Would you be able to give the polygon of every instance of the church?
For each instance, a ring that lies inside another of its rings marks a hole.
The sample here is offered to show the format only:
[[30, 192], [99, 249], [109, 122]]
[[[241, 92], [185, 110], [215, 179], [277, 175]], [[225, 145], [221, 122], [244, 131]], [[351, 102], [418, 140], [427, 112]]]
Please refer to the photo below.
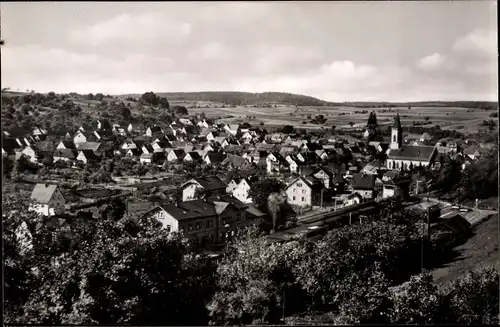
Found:
[[391, 130], [391, 136], [390, 149], [387, 160], [387, 168], [394, 170], [409, 170], [415, 167], [429, 167], [434, 160], [437, 154], [436, 148], [432, 146], [419, 146], [403, 145], [403, 133], [399, 113], [398, 113], [394, 120], [394, 123]]

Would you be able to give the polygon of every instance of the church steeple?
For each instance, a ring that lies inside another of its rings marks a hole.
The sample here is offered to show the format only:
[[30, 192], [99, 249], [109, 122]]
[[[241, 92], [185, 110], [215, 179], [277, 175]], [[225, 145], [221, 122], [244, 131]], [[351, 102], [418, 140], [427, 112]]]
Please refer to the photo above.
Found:
[[398, 112], [394, 120], [394, 122], [391, 131], [391, 138], [390, 149], [392, 149], [396, 150], [402, 147], [402, 128], [400, 119], [399, 112]]

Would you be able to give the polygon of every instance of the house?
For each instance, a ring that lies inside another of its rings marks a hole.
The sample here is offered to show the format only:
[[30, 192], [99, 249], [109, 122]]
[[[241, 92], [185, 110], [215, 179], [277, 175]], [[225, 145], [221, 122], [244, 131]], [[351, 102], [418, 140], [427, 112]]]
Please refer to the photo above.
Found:
[[36, 184], [33, 190], [30, 198], [34, 203], [30, 205], [29, 210], [37, 212], [45, 216], [51, 216], [60, 213], [64, 212], [65, 208], [65, 200], [58, 186], [57, 185], [41, 184]]
[[403, 145], [402, 142], [402, 129], [399, 114], [396, 115], [391, 131], [391, 138], [390, 149], [387, 161], [387, 166], [389, 169], [402, 170], [409, 170], [413, 167], [424, 166], [429, 167], [433, 161], [437, 153], [436, 148], [431, 146], [425, 146]]
[[288, 163], [279, 152], [270, 152], [266, 158], [266, 169], [268, 173], [273, 173], [280, 172], [281, 169], [288, 168]]
[[54, 162], [61, 161], [73, 161], [77, 159], [78, 153], [76, 150], [72, 149], [68, 149], [64, 148], [65, 149], [56, 149], [53, 155]]
[[132, 149], [137, 149], [137, 145], [134, 141], [129, 139], [129, 140], [124, 141], [120, 148], [126, 151]]
[[362, 173], [373, 175], [382, 175], [386, 170], [387, 172], [387, 164], [385, 161], [379, 160], [372, 160], [374, 161], [367, 163], [364, 168], [363, 166]]
[[141, 149], [142, 151], [142, 153], [147, 154], [151, 154], [155, 152], [155, 150], [151, 144], [147, 144], [147, 143], [143, 145]]
[[243, 178], [238, 181], [232, 180], [231, 182], [226, 189], [227, 194], [231, 194], [237, 199], [243, 203], [247, 204], [252, 203], [252, 199], [249, 195], [251, 184], [257, 180], [253, 178]]
[[87, 142], [87, 137], [83, 132], [79, 130], [73, 138], [73, 141], [75, 144], [80, 143]]
[[139, 161], [142, 154], [142, 150], [139, 148], [132, 148], [134, 149], [129, 149], [125, 154], [126, 157], [133, 158], [139, 158]]
[[356, 192], [349, 194], [344, 200], [345, 207], [346, 206], [348, 206], [360, 204], [362, 201], [363, 203], [363, 197], [357, 192]]
[[223, 163], [224, 157], [223, 153], [219, 152], [214, 152], [210, 151], [208, 152], [207, 152], [203, 159], [204, 162], [208, 165], [214, 165]]
[[166, 158], [164, 153], [160, 152], [155, 152], [157, 153], [142, 153], [139, 159], [142, 164], [155, 164], [160, 165], [158, 164], [163, 164]]
[[382, 182], [382, 198], [388, 198], [393, 197], [400, 196], [406, 199], [409, 195], [410, 180], [406, 178], [398, 178], [392, 179], [392, 178]]
[[424, 132], [421, 136], [419, 140], [423, 143], [424, 142], [429, 141], [433, 138], [428, 134], [430, 133]]
[[371, 128], [367, 128], [363, 134], [363, 137], [366, 139], [368, 139], [376, 134], [376, 133], [375, 129]]
[[193, 125], [192, 121], [190, 119], [184, 118], [179, 118], [179, 122], [184, 125]]
[[355, 192], [359, 193], [364, 199], [373, 199], [374, 197], [375, 182], [376, 178], [374, 175], [372, 175], [361, 173], [357, 173], [352, 175], [351, 185], [354, 193]]
[[266, 151], [259, 150], [255, 150], [251, 152], [250, 152], [247, 157], [250, 162], [255, 164], [259, 167], [263, 167], [266, 166], [266, 161], [267, 155], [268, 155]]
[[333, 185], [333, 180], [334, 174], [330, 171], [328, 170], [323, 167], [318, 167], [309, 175], [321, 181], [323, 185], [326, 189], [330, 189]]
[[285, 146], [281, 146], [279, 153], [284, 157], [285, 157], [290, 154], [294, 154], [298, 152], [298, 148], [294, 146], [284, 145]]
[[78, 155], [76, 159], [78, 161], [80, 161], [86, 164], [90, 162], [95, 162], [99, 160], [94, 151], [90, 150], [79, 150], [78, 153]]
[[23, 149], [20, 153], [22, 155], [26, 156], [29, 160], [30, 161], [34, 163], [38, 162], [38, 155], [37, 151], [35, 151], [34, 147], [28, 146], [27, 147]]
[[246, 226], [259, 224], [264, 214], [253, 207], [245, 205], [233, 197], [227, 196], [222, 196], [218, 197], [212, 197], [205, 200], [195, 200], [179, 202], [176, 204], [170, 204], [160, 205], [144, 215], [142, 219], [147, 218], [153, 218], [160, 222], [162, 227], [171, 232], [182, 232], [184, 236], [189, 239], [198, 241], [201, 246], [212, 244], [220, 244], [231, 238], [234, 234], [237, 228]]
[[76, 150], [76, 146], [74, 142], [71, 140], [64, 140], [60, 142], [56, 148], [57, 149], [69, 149]]
[[37, 136], [43, 135], [47, 135], [48, 133], [46, 129], [42, 129], [42, 128], [37, 127], [33, 129], [32, 135]]
[[213, 141], [215, 139], [216, 135], [216, 134], [215, 130], [206, 128], [204, 129], [202, 129], [200, 133], [200, 136], [205, 137], [207, 141]]
[[153, 137], [154, 135], [163, 134], [165, 134], [164, 133], [163, 129], [158, 126], [154, 126], [152, 127], [148, 127], [146, 131], [146, 135], [150, 137]]
[[207, 177], [201, 178], [195, 178], [190, 180], [185, 183], [180, 187], [182, 191], [182, 197], [183, 201], [195, 199], [195, 194], [197, 189], [202, 189], [206, 196], [215, 195], [220, 195], [225, 194], [227, 186], [224, 182], [217, 177]]
[[140, 124], [136, 123], [131, 123], [127, 126], [127, 130], [129, 133], [133, 133], [132, 132], [141, 134], [144, 133], [144, 126]]
[[301, 165], [302, 167], [302, 162], [298, 159], [296, 155], [290, 154], [284, 159], [288, 162], [290, 172], [293, 173], [299, 173], [300, 169]]
[[237, 169], [244, 170], [252, 168], [252, 164], [246, 159], [240, 156], [236, 155], [229, 155], [223, 160], [222, 164], [230, 168], [231, 169]]
[[436, 146], [438, 153], [455, 154], [458, 152], [458, 146], [456, 142], [454, 141], [439, 140], [441, 141], [437, 142]]
[[79, 143], [75, 144], [76, 150], [80, 151], [83, 150], [90, 150], [94, 152], [96, 154], [102, 144], [95, 142], [81, 142], [83, 143]]
[[197, 163], [201, 162], [203, 160], [199, 153], [195, 151], [187, 152], [183, 159], [184, 162], [188, 162]]
[[172, 145], [170, 142], [166, 141], [160, 141], [152, 144], [153, 152], [163, 152], [168, 149], [172, 149]]
[[224, 130], [229, 134], [235, 136], [240, 132], [240, 126], [237, 124], [232, 124], [230, 125], [226, 125], [224, 126]]
[[182, 161], [185, 155], [185, 151], [181, 149], [175, 149], [171, 151], [170, 151], [167, 156], [167, 161], [170, 162]]
[[321, 197], [322, 195], [323, 185], [321, 181], [311, 176], [306, 177], [302, 176], [293, 181], [287, 186], [285, 190], [289, 204], [301, 207], [309, 207], [316, 206], [320, 205], [322, 201]]
[[297, 159], [301, 161], [303, 165], [304, 164], [315, 164], [318, 158], [314, 152], [303, 152], [297, 154]]
[[210, 125], [208, 123], [205, 119], [201, 119], [203, 120], [198, 121], [197, 126], [201, 127], [202, 128], [209, 128]]
[[480, 149], [479, 146], [475, 145], [470, 145], [462, 151], [463, 155], [467, 156], [469, 159], [473, 160], [477, 160], [481, 155], [480, 151], [478, 150]]

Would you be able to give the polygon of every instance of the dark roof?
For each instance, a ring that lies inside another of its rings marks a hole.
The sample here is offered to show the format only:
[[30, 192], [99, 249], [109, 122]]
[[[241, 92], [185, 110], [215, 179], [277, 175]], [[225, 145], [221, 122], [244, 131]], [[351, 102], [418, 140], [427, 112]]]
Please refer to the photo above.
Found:
[[189, 156], [190, 155], [192, 159], [196, 160], [200, 160], [201, 158], [200, 154], [199, 153], [195, 151], [188, 152]]
[[130, 149], [126, 152], [131, 152], [133, 156], [141, 156], [142, 154], [142, 150], [138, 148], [133, 148], [135, 149]]
[[36, 149], [37, 150], [41, 152], [53, 152], [55, 148], [55, 147], [52, 143], [47, 141], [42, 141], [44, 142], [37, 142], [34, 146]]
[[374, 175], [366, 174], [358, 173], [360, 174], [353, 174], [352, 181], [352, 185], [353, 189], [364, 190], [373, 190], [375, 185], [375, 181], [376, 177]]
[[[213, 205], [202, 200], [193, 200], [191, 201], [180, 202], [176, 204], [167, 204], [159, 206], [177, 220], [183, 220], [197, 218], [211, 217], [216, 215], [215, 209]], [[155, 210], [159, 208], [153, 209]]]
[[154, 127], [150, 127], [151, 133], [162, 133], [162, 129], [158, 126], [152, 126]]
[[402, 159], [415, 160], [426, 161], [431, 160], [431, 156], [433, 153], [435, 148], [431, 146], [412, 146], [404, 145], [400, 149], [394, 150], [396, 149], [391, 149], [388, 156], [389, 159]]
[[216, 177], [201, 177], [193, 179], [198, 183], [206, 190], [212, 190], [225, 189], [227, 186], [220, 178]]
[[64, 140], [60, 142], [63, 144], [65, 148], [70, 149], [76, 149], [76, 146], [74, 142], [72, 141], [74, 140]]
[[230, 155], [224, 159], [223, 164], [229, 164], [235, 167], [240, 167], [248, 160], [240, 156], [234, 155]]
[[206, 156], [208, 156], [209, 159], [211, 163], [213, 163], [222, 162], [224, 159], [224, 157], [222, 153], [218, 152], [208, 152]]
[[308, 186], [311, 188], [323, 188], [323, 185], [320, 180], [312, 176], [308, 176], [304, 177], [305, 176], [301, 176], [290, 183], [287, 187], [287, 188], [299, 181], [299, 180], [303, 182]]
[[70, 149], [56, 149], [54, 152], [53, 157], [62, 157], [70, 159], [76, 159], [78, 153], [76, 150]]
[[149, 152], [154, 152], [154, 149], [151, 144], [144, 144], [143, 147]]
[[86, 150], [80, 150], [78, 151], [82, 152], [86, 159], [96, 159], [98, 158], [95, 154], [93, 150], [88, 150], [84, 149]]
[[185, 155], [185, 151], [182, 149], [176, 149], [171, 151], [176, 155], [176, 157], [180, 158], [178, 157], [184, 157]]
[[234, 197], [226, 194], [226, 195], [215, 196], [211, 196], [207, 198], [207, 202], [211, 203], [218, 202], [225, 202], [231, 204], [238, 209], [246, 209], [248, 206], [240, 201]]
[[2, 147], [6, 153], [13, 153], [15, 149], [19, 148], [19, 144], [17, 143], [15, 139], [11, 138], [3, 138], [2, 143]]

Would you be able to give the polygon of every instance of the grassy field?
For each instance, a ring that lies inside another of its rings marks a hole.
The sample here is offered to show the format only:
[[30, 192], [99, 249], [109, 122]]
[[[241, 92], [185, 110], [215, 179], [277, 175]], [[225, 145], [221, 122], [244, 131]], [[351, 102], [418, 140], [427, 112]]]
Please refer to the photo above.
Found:
[[[266, 125], [283, 125], [288, 124], [308, 128], [321, 128], [321, 125], [309, 124], [308, 116], [313, 117], [320, 114], [327, 118], [326, 127], [334, 125], [339, 129], [351, 129], [350, 122], [354, 123], [353, 128], [364, 127], [368, 118], [368, 113], [362, 113], [363, 109], [351, 107], [301, 107], [255, 108], [237, 107], [235, 108], [190, 108], [189, 113], [199, 113], [204, 112], [207, 117], [222, 117], [222, 122], [241, 122], [246, 121], [257, 126], [261, 121]], [[410, 109], [406, 108], [393, 108], [389, 110], [380, 108], [364, 109], [368, 111], [376, 111], [378, 123], [382, 125], [390, 124], [398, 111], [399, 111], [403, 126], [411, 126], [413, 121], [422, 122], [428, 117], [430, 124], [424, 125], [429, 127], [437, 125], [444, 129], [453, 129], [465, 133], [471, 133], [487, 129], [479, 125], [485, 120], [489, 120], [492, 111], [454, 107], [414, 107]], [[247, 116], [256, 117], [248, 120]], [[227, 116], [234, 116], [231, 118], [223, 118]], [[303, 125], [303, 121], [308, 122]]]
[[456, 247], [455, 251], [459, 253], [459, 256], [443, 267], [436, 269], [431, 272], [435, 280], [442, 285], [461, 276], [468, 271], [487, 265], [491, 265], [498, 261], [499, 252], [498, 249], [499, 242], [498, 219], [498, 214], [492, 216], [477, 226], [474, 231], [474, 235], [463, 244]]

